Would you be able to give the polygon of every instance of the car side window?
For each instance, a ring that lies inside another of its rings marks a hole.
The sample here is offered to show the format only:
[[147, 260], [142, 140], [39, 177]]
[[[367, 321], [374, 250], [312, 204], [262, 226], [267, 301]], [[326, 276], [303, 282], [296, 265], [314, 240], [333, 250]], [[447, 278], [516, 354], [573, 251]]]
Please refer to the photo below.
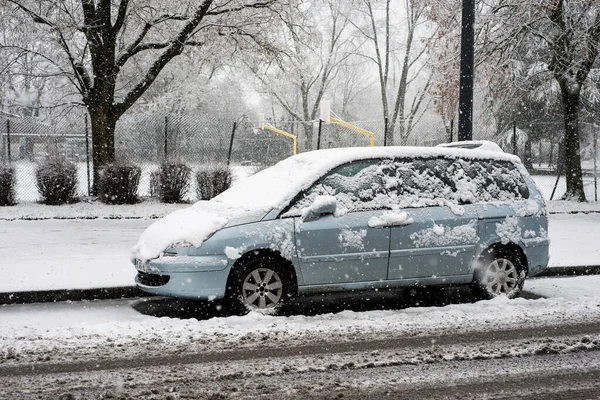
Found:
[[338, 167], [325, 175], [312, 185], [298, 200], [294, 202], [284, 216], [296, 216], [301, 214], [302, 209], [311, 205], [316, 197], [322, 195], [330, 195], [336, 197], [339, 209], [345, 210], [346, 212], [370, 210], [389, 207], [389, 201], [386, 201], [386, 189], [383, 183], [382, 172], [389, 160], [370, 159], [352, 162]]
[[396, 159], [389, 168], [385, 170], [383, 176], [384, 184], [390, 197], [392, 190], [396, 192], [398, 199], [397, 203], [401, 208], [435, 206], [450, 203], [460, 205], [496, 201], [509, 201], [528, 198], [529, 194], [525, 180], [514, 164], [507, 161], [495, 160], [479, 160], [453, 159], [440, 157], [434, 158], [415, 158]]
[[497, 160], [469, 160], [457, 159], [450, 164], [447, 171], [455, 186], [455, 198], [460, 201], [472, 203], [488, 202], [493, 201], [511, 201], [529, 198], [529, 190], [523, 177], [514, 164], [507, 161]]

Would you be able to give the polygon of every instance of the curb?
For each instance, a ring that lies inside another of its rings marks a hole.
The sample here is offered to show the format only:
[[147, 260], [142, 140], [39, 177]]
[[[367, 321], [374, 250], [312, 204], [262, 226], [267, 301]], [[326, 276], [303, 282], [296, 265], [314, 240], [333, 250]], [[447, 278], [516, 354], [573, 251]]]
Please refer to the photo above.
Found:
[[118, 299], [122, 298], [147, 297], [151, 295], [142, 291], [134, 286], [127, 286], [125, 287], [102, 288], [84, 289], [66, 289], [22, 292], [4, 293], [0, 293], [0, 305], [13, 304], [20, 304], [71, 301], [96, 300]]
[[550, 267], [538, 274], [531, 278], [546, 277], [558, 277], [579, 276], [596, 275], [600, 275], [600, 265], [589, 265], [587, 266], [582, 266], [560, 267]]
[[[24, 304], [67, 301], [102, 300], [144, 297], [150, 297], [154, 295], [142, 291], [134, 286], [127, 286], [125, 287], [102, 288], [86, 289], [73, 289], [19, 292], [7, 293], [0, 293], [0, 305], [17, 304]], [[595, 275], [600, 275], [600, 265], [590, 265], [588, 266], [551, 267], [529, 279], [548, 277], [565, 277]]]

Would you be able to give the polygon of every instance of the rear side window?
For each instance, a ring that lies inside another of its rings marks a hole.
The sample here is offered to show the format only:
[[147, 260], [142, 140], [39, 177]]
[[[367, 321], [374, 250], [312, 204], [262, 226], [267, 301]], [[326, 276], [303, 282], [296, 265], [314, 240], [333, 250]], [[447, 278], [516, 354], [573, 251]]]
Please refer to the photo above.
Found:
[[529, 190], [523, 177], [515, 165], [507, 161], [497, 160], [471, 160], [457, 159], [450, 163], [446, 172], [452, 185], [456, 200], [465, 203], [476, 203], [498, 201], [504, 202], [529, 198]]
[[529, 193], [525, 180], [514, 164], [506, 161], [494, 160], [476, 160], [433, 158], [396, 159], [390, 169], [386, 170], [383, 178], [386, 188], [397, 191], [400, 207], [418, 207], [435, 205], [448, 201], [457, 204], [467, 204], [498, 201], [511, 201], [529, 198]]

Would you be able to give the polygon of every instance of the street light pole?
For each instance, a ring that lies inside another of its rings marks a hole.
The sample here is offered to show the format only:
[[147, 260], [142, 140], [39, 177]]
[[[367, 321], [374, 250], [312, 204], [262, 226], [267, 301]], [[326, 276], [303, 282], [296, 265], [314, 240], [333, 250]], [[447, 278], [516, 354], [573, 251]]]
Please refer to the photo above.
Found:
[[474, 34], [475, 12], [475, 0], [462, 0], [461, 56], [460, 75], [459, 102], [459, 116], [458, 141], [472, 140], [473, 114], [474, 61]]

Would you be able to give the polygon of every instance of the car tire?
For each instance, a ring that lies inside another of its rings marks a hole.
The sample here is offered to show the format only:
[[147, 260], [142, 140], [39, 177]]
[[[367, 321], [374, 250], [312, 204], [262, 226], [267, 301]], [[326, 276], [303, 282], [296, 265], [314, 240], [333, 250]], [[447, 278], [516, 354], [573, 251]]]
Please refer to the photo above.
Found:
[[236, 313], [244, 314], [251, 311], [258, 311], [266, 313], [276, 313], [279, 308], [291, 298], [293, 293], [292, 281], [289, 270], [282, 266], [282, 261], [274, 258], [256, 258], [248, 261], [234, 270], [231, 277], [226, 301], [229, 308]]
[[517, 297], [522, 290], [525, 278], [525, 271], [519, 257], [513, 252], [507, 249], [502, 248], [498, 248], [489, 251], [478, 260], [478, 264], [474, 273], [474, 282], [472, 283], [471, 288], [476, 297], [482, 299], [490, 299], [501, 296], [506, 296], [509, 298]]

